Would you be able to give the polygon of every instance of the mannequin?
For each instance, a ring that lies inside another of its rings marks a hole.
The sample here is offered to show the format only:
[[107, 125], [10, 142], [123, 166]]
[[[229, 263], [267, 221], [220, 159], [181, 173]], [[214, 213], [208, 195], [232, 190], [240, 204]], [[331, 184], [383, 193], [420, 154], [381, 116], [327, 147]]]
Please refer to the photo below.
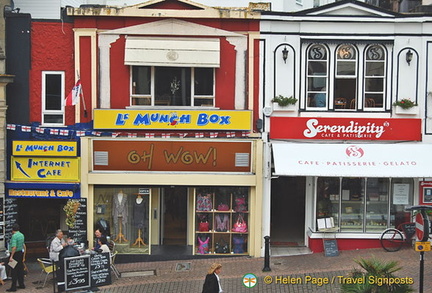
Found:
[[138, 194], [135, 200], [133, 207], [133, 219], [134, 225], [138, 230], [138, 236], [133, 245], [136, 246], [137, 244], [139, 248], [142, 245], [146, 245], [142, 237], [143, 231], [145, 227], [145, 222], [146, 218], [145, 215], [145, 211], [146, 207], [145, 200], [143, 199], [141, 194]]
[[123, 193], [122, 188], [118, 193], [113, 195], [113, 206], [112, 213], [114, 225], [114, 230], [117, 236], [114, 241], [120, 243], [125, 242], [129, 242], [125, 237], [124, 233], [126, 233], [126, 225], [128, 221], [128, 214], [127, 195]]

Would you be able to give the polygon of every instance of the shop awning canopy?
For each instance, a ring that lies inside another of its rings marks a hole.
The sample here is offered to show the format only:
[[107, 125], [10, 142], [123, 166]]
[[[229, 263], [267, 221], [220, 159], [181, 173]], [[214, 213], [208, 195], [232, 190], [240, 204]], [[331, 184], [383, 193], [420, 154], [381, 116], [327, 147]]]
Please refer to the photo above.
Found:
[[432, 145], [420, 144], [328, 144], [273, 142], [272, 144], [274, 164], [274, 175], [287, 176], [315, 176], [366, 177], [432, 177]]

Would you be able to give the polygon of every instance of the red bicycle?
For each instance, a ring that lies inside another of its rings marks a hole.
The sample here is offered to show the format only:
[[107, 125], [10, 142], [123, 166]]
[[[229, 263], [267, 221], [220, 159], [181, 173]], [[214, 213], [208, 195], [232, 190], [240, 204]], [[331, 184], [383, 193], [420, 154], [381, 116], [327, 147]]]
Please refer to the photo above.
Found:
[[380, 239], [381, 246], [387, 251], [391, 252], [395, 252], [400, 250], [404, 244], [408, 245], [412, 245], [412, 244], [416, 229], [416, 224], [413, 222], [405, 222], [400, 224], [397, 228], [388, 228], [381, 234]]

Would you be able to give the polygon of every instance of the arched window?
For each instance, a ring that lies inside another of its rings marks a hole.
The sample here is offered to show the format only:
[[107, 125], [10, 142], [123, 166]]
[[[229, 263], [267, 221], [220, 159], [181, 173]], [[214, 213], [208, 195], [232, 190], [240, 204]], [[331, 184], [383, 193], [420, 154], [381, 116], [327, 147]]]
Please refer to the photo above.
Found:
[[328, 51], [326, 47], [320, 44], [314, 44], [309, 47], [307, 54], [307, 77], [306, 81], [307, 95], [307, 107], [311, 107], [326, 108], [328, 101], [327, 97], [328, 71], [328, 66], [329, 62], [328, 57], [329, 56]]
[[382, 46], [378, 45], [372, 45], [367, 47], [365, 55], [364, 83], [364, 108], [367, 109], [375, 108], [376, 109], [382, 109], [383, 107], [385, 94], [386, 74], [385, 76], [386, 60], [386, 52]]
[[356, 47], [350, 44], [343, 44], [336, 48], [336, 66], [335, 70], [334, 93], [334, 110], [343, 109], [356, 109], [357, 105], [357, 96], [358, 74], [358, 55]]

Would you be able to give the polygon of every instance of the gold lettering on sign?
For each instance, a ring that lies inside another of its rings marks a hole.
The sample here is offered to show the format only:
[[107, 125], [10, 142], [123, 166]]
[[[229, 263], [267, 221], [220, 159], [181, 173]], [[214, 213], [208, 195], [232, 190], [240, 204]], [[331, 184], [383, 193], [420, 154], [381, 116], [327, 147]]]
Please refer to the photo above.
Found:
[[149, 171], [152, 167], [153, 152], [154, 148], [154, 144], [152, 144], [151, 143], [149, 152], [147, 154], [147, 151], [143, 151], [143, 155], [141, 156], [136, 152], [138, 151], [133, 150], [128, 153], [128, 157], [127, 159], [129, 163], [136, 164], [140, 163], [141, 159], [145, 163], [148, 159], [148, 163], [147, 167]]
[[177, 164], [179, 160], [184, 164], [189, 165], [193, 163], [201, 164], [207, 164], [207, 163], [212, 154], [213, 156], [213, 165], [216, 166], [217, 151], [216, 148], [210, 147], [207, 152], [206, 154], [199, 153], [195, 151], [192, 152], [188, 151], [184, 151], [183, 147], [180, 147], [177, 153], [169, 153], [165, 149], [164, 153], [165, 159], [168, 164], [170, 163]]

